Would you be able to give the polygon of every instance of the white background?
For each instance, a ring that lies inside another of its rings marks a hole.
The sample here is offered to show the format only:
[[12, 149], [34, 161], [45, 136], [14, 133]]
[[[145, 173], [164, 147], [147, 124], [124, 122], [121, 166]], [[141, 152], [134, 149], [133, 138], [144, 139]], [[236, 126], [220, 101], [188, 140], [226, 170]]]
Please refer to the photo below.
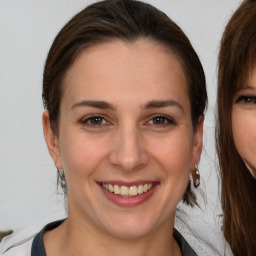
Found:
[[[56, 185], [56, 171], [45, 145], [42, 131], [41, 116], [43, 110], [41, 97], [42, 77], [44, 62], [52, 41], [59, 30], [74, 14], [93, 1], [77, 0], [0, 0], [0, 230], [21, 228], [36, 222], [46, 222], [65, 215], [63, 197], [57, 194]], [[169, 15], [184, 31], [190, 39], [201, 60], [206, 73], [208, 90], [209, 102], [204, 131], [204, 150], [200, 165], [200, 169], [203, 181], [201, 188], [207, 196], [204, 218], [211, 220], [212, 216], [220, 213], [216, 205], [218, 194], [218, 186], [216, 172], [216, 159], [214, 147], [214, 122], [215, 118], [214, 111], [216, 96], [217, 55], [221, 34], [228, 19], [238, 5], [242, 0], [152, 0], [147, 2], [151, 3]]]

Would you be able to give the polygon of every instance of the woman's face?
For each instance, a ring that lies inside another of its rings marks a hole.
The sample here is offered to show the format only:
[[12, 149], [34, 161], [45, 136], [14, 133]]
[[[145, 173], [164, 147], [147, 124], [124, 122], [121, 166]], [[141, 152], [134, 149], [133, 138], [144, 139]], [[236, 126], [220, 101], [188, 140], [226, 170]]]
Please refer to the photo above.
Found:
[[236, 147], [241, 157], [244, 161], [248, 169], [251, 173], [254, 178], [256, 178], [256, 116], [256, 67], [249, 78], [249, 84], [239, 91], [238, 92], [234, 99], [234, 102], [232, 110], [232, 126], [234, 139]]
[[60, 109], [59, 132], [58, 138], [54, 136], [49, 127], [48, 112], [44, 113], [45, 134], [49, 149], [57, 167], [64, 168], [68, 187], [68, 201], [69, 219], [75, 218], [96, 230], [100, 230], [119, 237], [138, 237], [160, 229], [170, 229], [174, 218], [176, 205], [182, 197], [187, 187], [190, 171], [200, 159], [202, 140], [202, 119], [199, 123], [197, 131], [193, 133], [191, 118], [191, 111], [186, 79], [180, 62], [171, 52], [161, 45], [141, 39], [133, 43], [126, 43], [118, 41], [100, 44], [85, 50], [81, 53], [66, 74], [63, 86], [63, 96]]

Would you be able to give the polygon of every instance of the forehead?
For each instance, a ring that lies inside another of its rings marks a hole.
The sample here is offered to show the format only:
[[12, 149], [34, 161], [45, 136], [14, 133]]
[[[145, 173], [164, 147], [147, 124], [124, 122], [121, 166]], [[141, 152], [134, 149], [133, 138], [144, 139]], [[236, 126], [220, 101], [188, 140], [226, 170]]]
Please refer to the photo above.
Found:
[[101, 44], [85, 49], [78, 56], [72, 66], [68, 70], [64, 80], [64, 88], [63, 93], [70, 96], [81, 93], [88, 97], [96, 93], [101, 96], [105, 93], [112, 94], [121, 90], [128, 95], [143, 92], [149, 94], [162, 94], [163, 98], [172, 93], [181, 94], [188, 94], [186, 78], [182, 65], [178, 57], [173, 54], [167, 47], [149, 40], [141, 39], [131, 43], [127, 43], [122, 41], [113, 41]]
[[243, 68], [240, 74], [239, 75], [239, 81], [236, 85], [236, 87], [234, 91], [234, 93], [238, 93], [240, 91], [247, 89], [256, 89], [256, 65], [252, 65], [254, 66], [248, 66], [247, 68]]
[[254, 66], [249, 73], [249, 85], [255, 87], [256, 87], [256, 62]]

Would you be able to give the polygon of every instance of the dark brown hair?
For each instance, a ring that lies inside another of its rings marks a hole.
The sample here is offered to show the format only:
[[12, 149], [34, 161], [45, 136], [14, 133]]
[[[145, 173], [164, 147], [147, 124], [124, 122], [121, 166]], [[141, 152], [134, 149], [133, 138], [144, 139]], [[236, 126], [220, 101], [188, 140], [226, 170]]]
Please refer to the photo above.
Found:
[[250, 256], [256, 255], [256, 226], [255, 222], [256, 212], [256, 182], [246, 168], [235, 146], [232, 130], [232, 125], [231, 114], [234, 97], [238, 91], [246, 85], [253, 68], [256, 66], [256, 1], [244, 1], [232, 16], [225, 29], [221, 43], [219, 56], [218, 79], [218, 91], [217, 95], [218, 109], [216, 136], [217, 151], [219, 159], [220, 171], [222, 182], [222, 207], [224, 215], [224, 221], [223, 225], [225, 238], [229, 243], [235, 256], [239, 256], [243, 255]]
[[[46, 62], [43, 79], [43, 100], [44, 106], [49, 112], [51, 127], [56, 134], [58, 133], [58, 122], [62, 92], [62, 83], [68, 69], [83, 50], [93, 45], [115, 40], [119, 40], [130, 43], [142, 38], [154, 41], [170, 49], [180, 60], [187, 78], [188, 90], [191, 106], [191, 116], [194, 129], [196, 128], [199, 116], [204, 114], [207, 100], [207, 96], [204, 72], [200, 61], [189, 40], [180, 28], [162, 12], [150, 5], [139, 1], [129, 0], [107, 0], [92, 4], [84, 9], [72, 18], [62, 29], [56, 37], [49, 52]], [[189, 197], [194, 198], [193, 194], [189, 188], [184, 200], [188, 203], [191, 203]]]

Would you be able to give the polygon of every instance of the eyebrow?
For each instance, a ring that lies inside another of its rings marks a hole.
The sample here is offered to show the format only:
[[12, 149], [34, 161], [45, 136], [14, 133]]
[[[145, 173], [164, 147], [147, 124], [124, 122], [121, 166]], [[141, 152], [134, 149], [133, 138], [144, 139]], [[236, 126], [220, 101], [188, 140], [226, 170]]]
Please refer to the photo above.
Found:
[[245, 86], [239, 89], [238, 92], [240, 91], [247, 90], [255, 90], [255, 87], [248, 85], [246, 86]]
[[153, 100], [149, 102], [145, 105], [145, 109], [160, 108], [171, 106], [178, 107], [183, 113], [184, 111], [184, 109], [182, 105], [176, 101], [172, 100]]
[[[79, 107], [92, 107], [102, 109], [108, 109], [115, 110], [116, 108], [116, 107], [109, 103], [104, 101], [97, 101], [87, 100], [83, 100], [83, 101], [76, 103], [73, 105], [72, 105], [71, 109], [73, 110]], [[152, 100], [145, 104], [146, 105], [142, 107], [146, 109], [160, 108], [172, 106], [177, 107], [183, 112], [184, 112], [184, 109], [182, 105], [176, 101], [172, 100]]]
[[71, 109], [73, 110], [79, 107], [92, 107], [102, 109], [109, 109], [113, 110], [116, 108], [113, 105], [104, 101], [97, 101], [85, 100], [80, 102], [73, 104], [75, 105], [72, 105]]

